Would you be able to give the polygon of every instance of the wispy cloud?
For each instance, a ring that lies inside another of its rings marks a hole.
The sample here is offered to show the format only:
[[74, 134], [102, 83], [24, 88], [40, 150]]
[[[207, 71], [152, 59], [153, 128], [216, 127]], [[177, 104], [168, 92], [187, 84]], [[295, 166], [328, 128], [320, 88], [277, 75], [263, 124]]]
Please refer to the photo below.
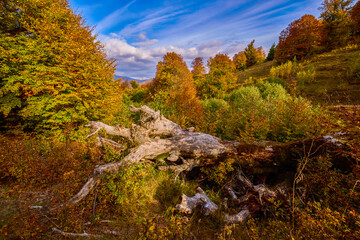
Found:
[[166, 22], [175, 17], [186, 12], [185, 10], [177, 10], [173, 8], [166, 8], [168, 9], [163, 9], [140, 20], [132, 24], [130, 24], [123, 28], [120, 32], [121, 35], [128, 36], [135, 34], [137, 34], [151, 28], [155, 25]]
[[[252, 1], [246, 0], [210, 0], [206, 1], [194, 0], [159, 0], [151, 3], [146, 0], [134, 0], [105, 17], [97, 24], [96, 30], [100, 35], [101, 40], [109, 57], [116, 59], [118, 63], [118, 71], [130, 77], [150, 78], [154, 76], [157, 62], [161, 60], [163, 55], [171, 51], [181, 54], [188, 64], [197, 56], [208, 58], [214, 56], [218, 53], [226, 53], [231, 57], [236, 53], [243, 50], [250, 41], [256, 39], [255, 45], [264, 47], [267, 52], [271, 44], [277, 41], [279, 34], [291, 22], [306, 14], [320, 15], [317, 8], [321, 5], [322, 0], [256, 0]], [[111, 3], [116, 0], [106, 0]]]
[[115, 25], [119, 23], [121, 20], [122, 19], [121, 16], [136, 0], [131, 1], [131, 2], [119, 9], [118, 9], [110, 14], [104, 18], [97, 24], [96, 29], [97, 32], [100, 32], [110, 28]]

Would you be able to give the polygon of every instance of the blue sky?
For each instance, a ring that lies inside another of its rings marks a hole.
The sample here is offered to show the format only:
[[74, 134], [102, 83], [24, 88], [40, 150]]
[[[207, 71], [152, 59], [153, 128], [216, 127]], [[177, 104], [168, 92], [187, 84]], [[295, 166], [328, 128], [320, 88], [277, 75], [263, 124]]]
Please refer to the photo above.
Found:
[[148, 0], [70, 0], [70, 4], [74, 10], [85, 18], [87, 24], [95, 27], [94, 32], [98, 34], [98, 38], [103, 44], [106, 52], [110, 58], [116, 59], [118, 65], [116, 74], [140, 79], [154, 78], [157, 63], [166, 52], [173, 51], [181, 54], [189, 67], [192, 60], [199, 56], [205, 59], [214, 56], [218, 53], [226, 53], [231, 57], [236, 53], [245, 49], [248, 43], [255, 39], [255, 46], [262, 46], [267, 53], [271, 45], [276, 42], [281, 31], [286, 28], [288, 24], [306, 14], [311, 14], [319, 18], [319, 10], [322, 0], [300, 0], [296, 1], [286, 0], [267, 1], [253, 0], [210, 0], [206, 1], [194, 0], [158, 0], [154, 1]]

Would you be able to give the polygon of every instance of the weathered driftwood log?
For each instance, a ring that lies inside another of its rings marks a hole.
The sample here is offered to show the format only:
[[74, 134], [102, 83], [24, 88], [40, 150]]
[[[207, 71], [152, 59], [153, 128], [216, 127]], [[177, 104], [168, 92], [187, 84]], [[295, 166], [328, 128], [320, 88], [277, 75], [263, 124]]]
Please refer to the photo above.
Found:
[[198, 194], [197, 192], [193, 197], [189, 197], [184, 194], [182, 195], [182, 199], [181, 203], [176, 205], [176, 209], [183, 213], [190, 214], [192, 214], [196, 207], [201, 207], [201, 212], [206, 216], [218, 210], [218, 206], [209, 199], [203, 190], [199, 187], [197, 189]]
[[[93, 173], [82, 188], [67, 204], [75, 204], [82, 200], [99, 182], [104, 174], [117, 172], [120, 168], [126, 165], [135, 164], [145, 159], [149, 160], [158, 161], [158, 156], [169, 155], [165, 160], [169, 165], [168, 168], [177, 172], [188, 171], [195, 167], [200, 167], [214, 164], [228, 157], [242, 155], [250, 155], [253, 160], [252, 163], [257, 163], [263, 167], [278, 167], [281, 165], [292, 164], [296, 166], [297, 161], [301, 156], [309, 151], [309, 146], [318, 152], [323, 151], [329, 148], [338, 147], [339, 142], [334, 140], [334, 138], [321, 138], [313, 140], [307, 140], [288, 143], [279, 143], [266, 141], [262, 142], [246, 142], [224, 141], [214, 136], [208, 134], [196, 132], [191, 128], [184, 130], [177, 124], [167, 119], [161, 115], [159, 111], [155, 111], [146, 106], [139, 108], [131, 106], [130, 110], [136, 113], [140, 113], [140, 120], [138, 124], [133, 124], [130, 129], [119, 126], [110, 126], [100, 122], [90, 122], [87, 126], [91, 128], [92, 132], [89, 136], [103, 129], [108, 134], [122, 137], [137, 145], [131, 152], [120, 161], [103, 165], [96, 166]], [[259, 193], [260, 198], [264, 195], [270, 195], [274, 193], [260, 185], [253, 186], [243, 179], [246, 185]], [[121, 150], [122, 146], [115, 142], [104, 138], [97, 138], [100, 144], [110, 145], [116, 149]]]
[[225, 217], [225, 222], [229, 224], [232, 224], [241, 223], [245, 222], [250, 215], [250, 211], [246, 207], [241, 210], [241, 211], [236, 214], [232, 215], [226, 214]]

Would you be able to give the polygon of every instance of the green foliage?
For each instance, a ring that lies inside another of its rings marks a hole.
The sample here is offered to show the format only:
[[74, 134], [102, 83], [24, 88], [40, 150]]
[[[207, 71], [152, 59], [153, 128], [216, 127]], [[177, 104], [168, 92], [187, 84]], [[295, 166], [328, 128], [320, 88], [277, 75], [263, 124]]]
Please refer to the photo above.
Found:
[[276, 67], [272, 67], [270, 71], [270, 78], [275, 81], [281, 80], [283, 85], [289, 89], [291, 93], [296, 93], [298, 84], [299, 86], [307, 84], [314, 82], [316, 72], [313, 65], [309, 65], [305, 67], [303, 63], [298, 63], [294, 57], [294, 61], [288, 61]]
[[255, 48], [254, 46], [255, 40], [254, 40], [246, 47], [244, 52], [246, 56], [246, 67], [250, 67], [258, 63], [260, 63], [264, 61], [266, 56], [264, 51], [262, 48], [262, 47]]
[[[19, 121], [24, 121], [25, 127], [30, 130], [60, 132], [66, 125], [71, 124], [76, 127], [89, 121], [105, 117], [106, 113], [107, 102], [116, 103], [122, 98], [111, 93], [116, 87], [112, 81], [114, 70], [114, 64], [105, 58], [101, 45], [80, 16], [73, 13], [66, 1], [51, 1], [47, 0], [41, 1], [28, 0], [20, 2], [14, 13], [5, 8], [1, 14], [8, 21], [14, 21], [12, 29], [2, 28], [0, 35], [0, 57], [1, 61], [0, 86], [0, 113], [5, 117], [14, 117]], [[12, 30], [17, 29], [16, 24], [21, 25], [21, 31], [11, 34]], [[18, 1], [5, 1], [11, 5]]]
[[314, 81], [315, 77], [315, 69], [313, 65], [308, 65], [310, 66], [306, 69], [300, 70], [300, 71], [296, 73], [296, 79], [298, 84], [302, 85], [310, 83]]
[[252, 85], [248, 86], [242, 87], [233, 92], [230, 98], [231, 102], [231, 114], [223, 115], [226, 122], [226, 126], [227, 130], [224, 132], [232, 133], [231, 138], [239, 138], [253, 140], [266, 140], [287, 141], [317, 135], [322, 128], [321, 121], [328, 116], [323, 112], [320, 107], [314, 106], [306, 99], [294, 97], [290, 96], [282, 86], [276, 83], [270, 83], [266, 82], [258, 87]]
[[190, 70], [187, 68], [186, 64], [181, 56], [173, 52], [164, 55], [163, 61], [160, 61], [157, 66], [157, 70], [153, 85], [152, 86], [152, 95], [153, 101], [152, 105], [157, 110], [163, 110], [163, 114], [168, 118], [184, 127], [189, 126], [201, 121], [202, 111], [202, 107], [200, 101], [199, 101]]
[[350, 37], [351, 37], [352, 23], [350, 12], [353, 0], [324, 0], [320, 9], [322, 11], [320, 17], [324, 20], [324, 24], [326, 33], [326, 44], [328, 49], [333, 49], [337, 48], [342, 47], [349, 43]]
[[242, 51], [234, 55], [233, 60], [233, 61], [235, 65], [235, 67], [238, 73], [239, 72], [245, 70], [247, 68], [246, 63], [247, 59], [246, 55], [244, 51]]
[[204, 173], [205, 173], [209, 180], [214, 182], [219, 186], [221, 186], [228, 180], [229, 176], [235, 169], [233, 166], [235, 160], [231, 158], [220, 162], [217, 164], [211, 167], [205, 167], [200, 170]]
[[236, 87], [235, 66], [233, 62], [227, 55], [223, 54], [218, 54], [213, 58], [211, 57], [208, 61], [209, 72], [206, 78], [206, 84], [203, 85], [203, 89], [200, 91], [204, 93], [203, 96], [207, 98], [223, 98], [226, 94], [228, 92]]
[[205, 117], [204, 124], [202, 124], [202, 131], [219, 136], [226, 136], [226, 121], [224, 121], [225, 116], [227, 116], [229, 112], [228, 111], [230, 107], [229, 103], [222, 99], [211, 98], [209, 99], [203, 100], [202, 103], [204, 110]]
[[275, 42], [271, 47], [268, 54], [266, 59], [267, 61], [271, 61], [274, 60], [276, 47]]

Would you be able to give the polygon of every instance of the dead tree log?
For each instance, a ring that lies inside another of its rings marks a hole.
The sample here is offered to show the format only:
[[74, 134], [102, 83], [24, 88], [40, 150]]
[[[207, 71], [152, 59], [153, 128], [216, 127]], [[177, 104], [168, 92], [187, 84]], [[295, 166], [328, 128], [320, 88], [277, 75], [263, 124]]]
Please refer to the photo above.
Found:
[[200, 206], [201, 208], [202, 213], [206, 216], [218, 210], [218, 206], [210, 200], [203, 190], [199, 187], [197, 189], [198, 194], [197, 192], [193, 197], [189, 197], [184, 194], [182, 195], [182, 199], [181, 203], [176, 205], [176, 209], [183, 213], [190, 214], [192, 214], [195, 208]]
[[[67, 204], [76, 204], [89, 194], [89, 193], [99, 182], [104, 175], [108, 173], [114, 173], [124, 166], [134, 164], [146, 159], [156, 161], [160, 155], [168, 155], [165, 161], [169, 164], [169, 168], [178, 172], [183, 171], [188, 171], [195, 167], [200, 167], [214, 164], [228, 157], [232, 157], [247, 154], [252, 156], [253, 162], [263, 166], [277, 167], [288, 162], [292, 159], [299, 159], [302, 153], [306, 153], [311, 141], [311, 146], [318, 151], [323, 151], [329, 148], [339, 147], [339, 142], [334, 140], [334, 138], [322, 138], [291, 142], [292, 143], [279, 143], [267, 141], [261, 142], [248, 142], [224, 141], [214, 136], [205, 133], [195, 132], [193, 128], [184, 130], [177, 124], [167, 119], [158, 112], [146, 106], [139, 108], [131, 106], [130, 111], [136, 113], [140, 113], [140, 120], [137, 124], [133, 124], [130, 129], [119, 126], [110, 126], [100, 122], [90, 122], [87, 126], [91, 128], [92, 135], [102, 129], [108, 134], [123, 137], [135, 145], [137, 145], [131, 152], [120, 161], [103, 165], [96, 166], [92, 175], [76, 195], [71, 198]], [[253, 185], [245, 179], [243, 179], [244, 184], [258, 192], [260, 199], [264, 195], [273, 195], [271, 191], [260, 185]], [[117, 149], [121, 150], [121, 146], [115, 142], [108, 139], [100, 138], [99, 143], [105, 145], [109, 144]]]

